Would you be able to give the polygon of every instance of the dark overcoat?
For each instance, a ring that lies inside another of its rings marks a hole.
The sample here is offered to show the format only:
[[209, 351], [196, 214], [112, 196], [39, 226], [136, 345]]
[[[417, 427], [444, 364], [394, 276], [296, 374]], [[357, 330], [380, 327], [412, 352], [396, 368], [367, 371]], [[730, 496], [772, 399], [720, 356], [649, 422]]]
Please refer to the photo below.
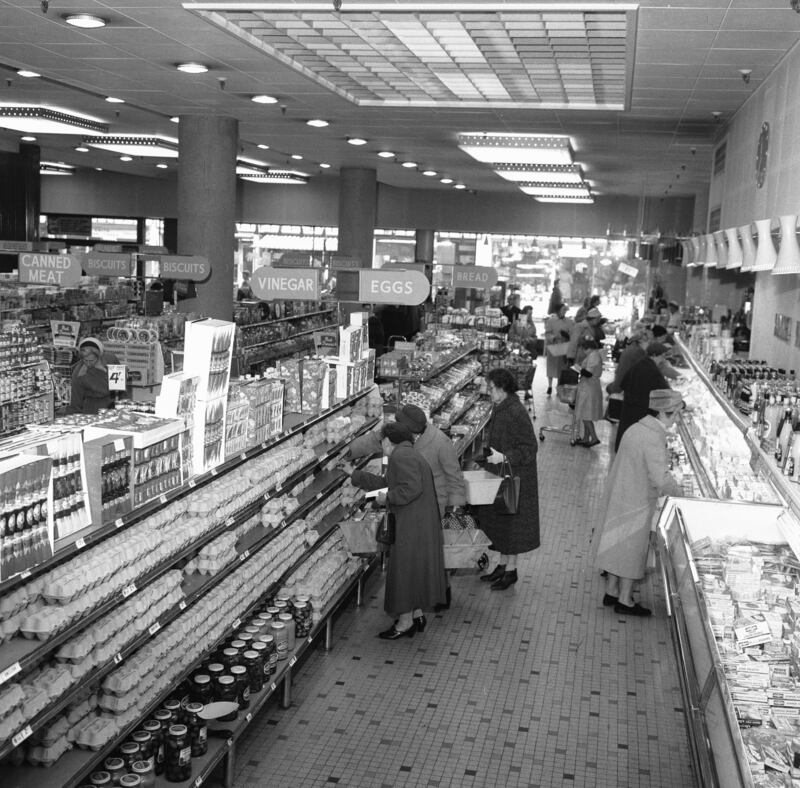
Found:
[[[486, 446], [493, 448], [507, 457], [514, 474], [520, 476], [520, 505], [517, 515], [502, 515], [491, 505], [478, 507], [479, 526], [492, 541], [492, 549], [506, 555], [516, 555], [534, 550], [540, 546], [537, 465], [536, 460], [538, 447], [531, 419], [526, 409], [516, 395], [509, 395], [501, 402], [495, 405], [487, 430]], [[489, 466], [498, 471], [501, 466]]]
[[[385, 479], [388, 509], [396, 515], [396, 542], [391, 546], [387, 565], [384, 609], [392, 617], [418, 609], [429, 610], [446, 598], [446, 582], [443, 541], [440, 518], [432, 471], [424, 457], [409, 443], [399, 443], [394, 449], [389, 458]], [[352, 475], [352, 483], [363, 488], [382, 486], [380, 477], [356, 469]]]
[[635, 363], [625, 374], [621, 382], [621, 386], [623, 393], [623, 403], [615, 441], [615, 451], [619, 451], [620, 444], [625, 431], [632, 425], [648, 414], [649, 402], [649, 396], [652, 390], [670, 388], [669, 384], [652, 358], [646, 356]]

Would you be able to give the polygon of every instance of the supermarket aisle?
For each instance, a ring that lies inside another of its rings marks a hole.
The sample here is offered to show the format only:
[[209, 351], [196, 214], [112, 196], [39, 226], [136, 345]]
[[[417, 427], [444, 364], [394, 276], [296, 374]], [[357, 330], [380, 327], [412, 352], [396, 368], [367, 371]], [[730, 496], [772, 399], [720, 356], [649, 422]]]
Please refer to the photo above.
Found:
[[[681, 699], [663, 601], [653, 583], [647, 583], [641, 598], [654, 604], [656, 613], [650, 620], [626, 619], [601, 606], [601, 581], [593, 565], [591, 533], [609, 461], [610, 425], [604, 422], [597, 428], [603, 443], [593, 449], [571, 448], [565, 435], [548, 434], [539, 454], [542, 547], [521, 564], [520, 582], [507, 592], [493, 592], [471, 572], [453, 577], [453, 608], [430, 620], [425, 633], [393, 643], [375, 637], [389, 623], [382, 610], [382, 576], [378, 572], [367, 582], [364, 607], [348, 606], [335, 622], [334, 649], [328, 654], [318, 647], [297, 673], [290, 710], [270, 705], [238, 746], [236, 786], [398, 786], [604, 786], [693, 787]], [[536, 381], [536, 425], [564, 423], [567, 407], [544, 397], [545, 380]]]

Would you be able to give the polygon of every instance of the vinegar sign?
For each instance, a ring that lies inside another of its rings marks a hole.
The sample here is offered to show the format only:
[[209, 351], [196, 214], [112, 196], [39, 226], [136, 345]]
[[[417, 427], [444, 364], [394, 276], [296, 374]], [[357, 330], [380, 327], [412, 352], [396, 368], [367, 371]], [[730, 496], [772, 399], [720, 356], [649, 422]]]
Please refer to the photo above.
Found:
[[265, 267], [258, 267], [251, 276], [250, 283], [253, 294], [259, 299], [269, 301], [279, 299], [293, 300], [318, 301], [320, 297], [319, 269], [279, 268]]
[[418, 271], [412, 270], [389, 270], [385, 268], [376, 270], [368, 269], [359, 270], [359, 300], [366, 303], [375, 303], [401, 305], [419, 305], [427, 299], [430, 293], [430, 284], [425, 275]]

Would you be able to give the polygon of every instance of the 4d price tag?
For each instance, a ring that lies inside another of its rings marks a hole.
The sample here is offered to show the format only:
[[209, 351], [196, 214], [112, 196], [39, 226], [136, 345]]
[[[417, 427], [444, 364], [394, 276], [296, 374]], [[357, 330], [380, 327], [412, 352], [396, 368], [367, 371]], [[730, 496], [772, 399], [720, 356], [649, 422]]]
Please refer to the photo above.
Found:
[[86, 546], [86, 542], [84, 538], [81, 538], [75, 541], [75, 548], [79, 550], [82, 549]]
[[110, 391], [125, 391], [127, 382], [126, 365], [114, 364], [109, 364], [107, 368], [108, 386]]
[[121, 653], [117, 653], [114, 657], [114, 664], [120, 664], [123, 660], [122, 654]]
[[154, 635], [160, 630], [161, 626], [159, 622], [156, 622], [149, 627], [148, 631], [151, 636]]
[[115, 527], [117, 528], [121, 528], [124, 524], [124, 522], [122, 518], [117, 518], [115, 521]]
[[32, 735], [32, 728], [28, 725], [17, 733], [16, 735], [12, 737], [12, 745], [16, 747]]
[[123, 589], [122, 594], [123, 598], [126, 598], [130, 596], [135, 593], [137, 589], [135, 583], [131, 583]]
[[249, 550], [245, 550], [239, 557], [240, 562], [242, 562], [247, 559], [250, 555]]
[[16, 675], [21, 671], [21, 667], [19, 662], [15, 662], [15, 663], [3, 670], [0, 674], [0, 685], [6, 682]]

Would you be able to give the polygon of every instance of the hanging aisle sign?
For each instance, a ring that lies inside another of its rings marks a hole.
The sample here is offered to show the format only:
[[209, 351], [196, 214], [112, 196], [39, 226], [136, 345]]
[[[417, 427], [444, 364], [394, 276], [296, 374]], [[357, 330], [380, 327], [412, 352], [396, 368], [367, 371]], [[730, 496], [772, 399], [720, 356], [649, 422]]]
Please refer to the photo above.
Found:
[[133, 272], [133, 259], [131, 254], [119, 253], [106, 253], [93, 251], [80, 255], [82, 268], [86, 275], [95, 276], [118, 277], [130, 277]]
[[401, 270], [384, 268], [375, 270], [371, 269], [363, 269], [359, 271], [359, 300], [366, 303], [373, 303], [403, 305], [419, 305], [427, 299], [430, 293], [430, 283], [424, 274], [414, 270]]
[[70, 286], [78, 284], [82, 274], [80, 261], [77, 255], [63, 255], [39, 253], [20, 253], [18, 257], [19, 277], [19, 282], [42, 284], [49, 284], [63, 286]]
[[337, 254], [332, 254], [330, 257], [330, 268], [332, 271], [347, 270], [357, 270], [361, 268], [361, 259], [357, 257]]
[[202, 282], [211, 275], [211, 267], [207, 258], [201, 256], [167, 255], [160, 255], [160, 276], [167, 279], [184, 280]]
[[492, 287], [497, 283], [498, 275], [496, 269], [490, 267], [457, 265], [453, 267], [453, 276], [452, 283], [454, 288], [464, 288], [487, 289]]
[[13, 253], [33, 251], [33, 242], [26, 241], [4, 240], [0, 240], [0, 253]]
[[320, 296], [319, 269], [275, 268], [265, 266], [257, 268], [253, 273], [250, 280], [251, 289], [256, 298], [267, 301], [282, 300], [318, 301]]

